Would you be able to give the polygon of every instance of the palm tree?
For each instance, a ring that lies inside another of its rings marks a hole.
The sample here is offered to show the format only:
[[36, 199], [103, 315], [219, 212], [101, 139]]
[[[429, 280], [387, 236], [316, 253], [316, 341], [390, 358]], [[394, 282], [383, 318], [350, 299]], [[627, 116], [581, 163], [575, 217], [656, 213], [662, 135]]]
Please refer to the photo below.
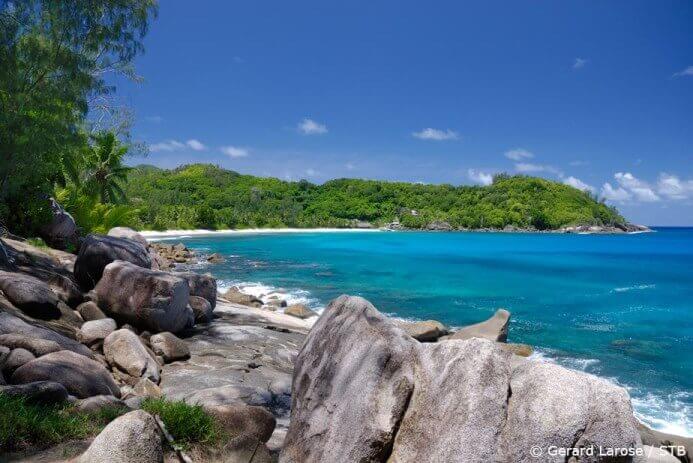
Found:
[[93, 143], [87, 148], [84, 158], [84, 169], [81, 183], [84, 192], [90, 196], [99, 198], [101, 203], [126, 203], [126, 195], [120, 183], [125, 182], [130, 168], [123, 166], [123, 159], [128, 151], [128, 147], [121, 144], [113, 132], [105, 132], [91, 136]]

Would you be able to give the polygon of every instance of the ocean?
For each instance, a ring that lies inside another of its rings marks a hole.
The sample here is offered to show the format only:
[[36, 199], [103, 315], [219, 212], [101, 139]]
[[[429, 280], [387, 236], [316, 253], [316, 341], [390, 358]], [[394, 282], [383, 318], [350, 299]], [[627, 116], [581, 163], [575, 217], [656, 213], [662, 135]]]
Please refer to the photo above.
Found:
[[279, 291], [290, 303], [303, 302], [318, 311], [339, 294], [351, 294], [366, 297], [381, 311], [399, 318], [415, 320], [435, 319], [455, 328], [487, 319], [498, 308], [506, 308], [512, 313], [508, 342], [526, 343], [535, 347], [534, 359], [552, 362], [605, 377], [629, 389], [637, 417], [654, 428], [682, 435], [693, 436], [693, 228], [657, 228], [654, 233], [623, 235], [586, 235], [499, 233], [437, 233], [413, 232], [256, 234], [225, 236], [171, 237], [202, 253], [218, 252], [226, 258], [225, 263], [196, 265], [218, 278], [220, 289], [236, 285], [258, 295]]

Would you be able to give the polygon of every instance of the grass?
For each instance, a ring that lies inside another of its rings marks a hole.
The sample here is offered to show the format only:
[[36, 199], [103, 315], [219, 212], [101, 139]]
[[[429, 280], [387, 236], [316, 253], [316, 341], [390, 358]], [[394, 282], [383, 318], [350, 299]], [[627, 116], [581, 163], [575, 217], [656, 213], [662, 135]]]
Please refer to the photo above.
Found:
[[[111, 421], [129, 410], [123, 407], [105, 407], [96, 412], [80, 412], [72, 405], [39, 405], [26, 402], [23, 398], [6, 396], [0, 393], [0, 454], [25, 450], [31, 448], [47, 448], [62, 442], [86, 438], [96, 435]], [[177, 444], [183, 448], [213, 446], [221, 441], [222, 429], [217, 420], [203, 410], [201, 406], [189, 405], [182, 401], [169, 401], [163, 398], [155, 399], [149, 398], [142, 401], [142, 409], [153, 415], [159, 415]]]
[[126, 411], [124, 408], [107, 407], [93, 413], [78, 412], [73, 406], [68, 404], [52, 406], [29, 404], [23, 398], [6, 396], [0, 393], [0, 453], [19, 451], [32, 447], [45, 448], [67, 440], [81, 439], [94, 435], [101, 431], [106, 424]]
[[49, 247], [42, 238], [41, 238], [35, 237], [37, 238], [27, 238], [26, 243], [33, 246], [41, 249], [45, 249], [49, 248]]
[[147, 398], [142, 403], [141, 408], [153, 415], [158, 415], [164, 423], [169, 433], [173, 436], [175, 443], [184, 448], [188, 448], [192, 445], [214, 445], [220, 440], [222, 432], [217, 420], [204, 411], [200, 405], [190, 405], [182, 401], [169, 401], [163, 398]]

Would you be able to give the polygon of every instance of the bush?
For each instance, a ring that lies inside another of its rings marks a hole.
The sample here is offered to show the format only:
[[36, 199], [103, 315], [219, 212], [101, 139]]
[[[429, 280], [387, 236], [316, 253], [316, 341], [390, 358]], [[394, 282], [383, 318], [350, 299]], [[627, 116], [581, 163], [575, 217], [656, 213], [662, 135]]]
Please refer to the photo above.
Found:
[[201, 444], [210, 445], [215, 443], [219, 440], [221, 432], [219, 425], [213, 417], [205, 412], [201, 406], [188, 404], [183, 401], [168, 401], [163, 398], [147, 398], [142, 403], [142, 409], [153, 415], [158, 415], [165, 425], [169, 433], [174, 437], [175, 443], [184, 448], [188, 447], [192, 444]]

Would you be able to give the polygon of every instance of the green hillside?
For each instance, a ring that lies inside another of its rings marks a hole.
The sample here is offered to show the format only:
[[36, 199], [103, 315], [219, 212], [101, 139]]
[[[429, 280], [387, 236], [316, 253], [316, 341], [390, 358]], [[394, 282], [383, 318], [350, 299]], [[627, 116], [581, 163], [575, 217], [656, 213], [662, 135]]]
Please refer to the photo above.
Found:
[[410, 228], [424, 228], [433, 221], [444, 221], [456, 228], [502, 228], [508, 225], [525, 228], [554, 229], [567, 225], [582, 224], [607, 225], [626, 222], [618, 212], [586, 193], [566, 185], [535, 177], [499, 175], [490, 186], [429, 185], [354, 179], [339, 179], [316, 185], [306, 181], [290, 182], [241, 174], [210, 165], [196, 164], [169, 170], [148, 166], [139, 166], [130, 172], [125, 188], [131, 203], [138, 211], [135, 226], [146, 229], [281, 227], [348, 227], [358, 220], [380, 225], [399, 220], [403, 226]]

